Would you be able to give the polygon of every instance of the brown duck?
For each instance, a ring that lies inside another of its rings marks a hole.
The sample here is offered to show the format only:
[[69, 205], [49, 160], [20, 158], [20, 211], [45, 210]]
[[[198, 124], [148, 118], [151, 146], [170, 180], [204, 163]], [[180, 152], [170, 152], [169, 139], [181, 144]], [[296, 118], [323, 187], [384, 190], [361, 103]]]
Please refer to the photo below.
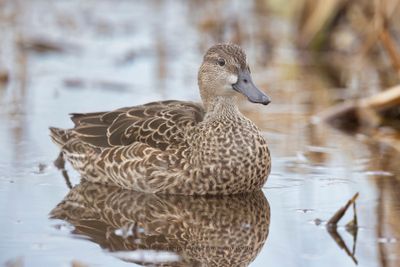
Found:
[[270, 102], [269, 97], [257, 88], [253, 83], [244, 51], [238, 46], [233, 44], [219, 44], [211, 47], [206, 53], [198, 74], [198, 82], [203, 105], [195, 103], [175, 100], [154, 102], [139, 106], [122, 108], [113, 111], [82, 114], [71, 114], [75, 127], [71, 129], [50, 128], [53, 141], [60, 146], [62, 154], [82, 176], [86, 180], [106, 184], [112, 184], [125, 188], [144, 192], [193, 195], [218, 194], [231, 194], [254, 191], [260, 189], [266, 181], [271, 167], [270, 154], [265, 140], [256, 126], [239, 111], [236, 102], [237, 94], [245, 95], [249, 101], [266, 105]]
[[[131, 261], [148, 266], [247, 266], [253, 261], [260, 251], [268, 237], [270, 221], [270, 207], [262, 191], [228, 196], [194, 196], [158, 195], [132, 191], [113, 186], [105, 186], [84, 181], [72, 189], [68, 194], [50, 213], [51, 218], [66, 220], [74, 226], [73, 233], [81, 237], [86, 236], [92, 241], [125, 260]], [[165, 261], [152, 262], [144, 260], [143, 254], [150, 252], [146, 250], [168, 252], [174, 256]], [[136, 257], [126, 257], [129, 255], [136, 255]]]

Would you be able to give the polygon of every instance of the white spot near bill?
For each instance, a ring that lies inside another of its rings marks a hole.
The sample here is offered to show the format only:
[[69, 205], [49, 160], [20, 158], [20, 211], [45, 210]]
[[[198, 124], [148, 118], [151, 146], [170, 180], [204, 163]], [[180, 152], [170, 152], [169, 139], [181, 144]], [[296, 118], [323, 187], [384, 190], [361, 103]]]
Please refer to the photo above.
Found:
[[237, 83], [238, 79], [238, 76], [233, 74], [232, 74], [230, 75], [229, 75], [227, 79], [228, 81], [231, 85]]

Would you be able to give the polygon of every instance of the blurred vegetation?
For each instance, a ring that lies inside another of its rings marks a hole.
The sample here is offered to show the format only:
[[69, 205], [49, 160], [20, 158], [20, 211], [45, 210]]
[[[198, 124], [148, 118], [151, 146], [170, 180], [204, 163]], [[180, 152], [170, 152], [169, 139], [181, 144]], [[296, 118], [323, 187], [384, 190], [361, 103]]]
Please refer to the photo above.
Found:
[[399, 0], [370, 1], [366, 0], [348, 1], [329, 1], [306, 1], [301, 10], [299, 18], [297, 42], [300, 47], [311, 49], [313, 61], [319, 63], [325, 70], [332, 82], [340, 88], [350, 84], [353, 74], [363, 77], [362, 72], [371, 67], [375, 69], [379, 77], [380, 87], [385, 88], [399, 83], [400, 67], [400, 55], [397, 47], [400, 21]]

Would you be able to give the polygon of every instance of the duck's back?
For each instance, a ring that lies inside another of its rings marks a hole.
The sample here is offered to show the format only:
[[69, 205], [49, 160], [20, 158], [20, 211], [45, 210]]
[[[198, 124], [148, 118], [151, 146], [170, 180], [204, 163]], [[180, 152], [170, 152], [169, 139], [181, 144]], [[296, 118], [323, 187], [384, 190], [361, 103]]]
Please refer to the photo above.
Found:
[[145, 144], [163, 151], [169, 148], [181, 145], [185, 132], [187, 128], [195, 125], [203, 120], [204, 114], [203, 108], [200, 104], [189, 102], [170, 100], [166, 101], [152, 102], [144, 105], [132, 107], [127, 107], [108, 112], [84, 113], [77, 113], [71, 114], [71, 118], [75, 125], [73, 129], [63, 130], [52, 128], [52, 137], [59, 145], [63, 146], [70, 141], [75, 139], [100, 149], [118, 146], [126, 146], [137, 142]]

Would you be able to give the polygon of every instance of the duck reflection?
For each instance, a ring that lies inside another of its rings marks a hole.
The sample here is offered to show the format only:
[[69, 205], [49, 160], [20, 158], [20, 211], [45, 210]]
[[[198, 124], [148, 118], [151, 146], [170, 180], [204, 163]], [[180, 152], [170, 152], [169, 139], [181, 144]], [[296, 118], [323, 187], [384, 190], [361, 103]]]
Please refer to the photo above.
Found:
[[[267, 200], [261, 191], [242, 195], [202, 197], [148, 194], [90, 183], [84, 181], [70, 190], [66, 197], [51, 211], [50, 216], [57, 219], [62, 219], [74, 225], [74, 234], [86, 236], [91, 240], [112, 252], [133, 251], [144, 253], [141, 258], [124, 259], [141, 264], [154, 264], [178, 266], [246, 266], [252, 262], [260, 251], [268, 236], [270, 219], [270, 208]], [[177, 257], [155, 262], [148, 259], [149, 254], [155, 251], [171, 252]]]

